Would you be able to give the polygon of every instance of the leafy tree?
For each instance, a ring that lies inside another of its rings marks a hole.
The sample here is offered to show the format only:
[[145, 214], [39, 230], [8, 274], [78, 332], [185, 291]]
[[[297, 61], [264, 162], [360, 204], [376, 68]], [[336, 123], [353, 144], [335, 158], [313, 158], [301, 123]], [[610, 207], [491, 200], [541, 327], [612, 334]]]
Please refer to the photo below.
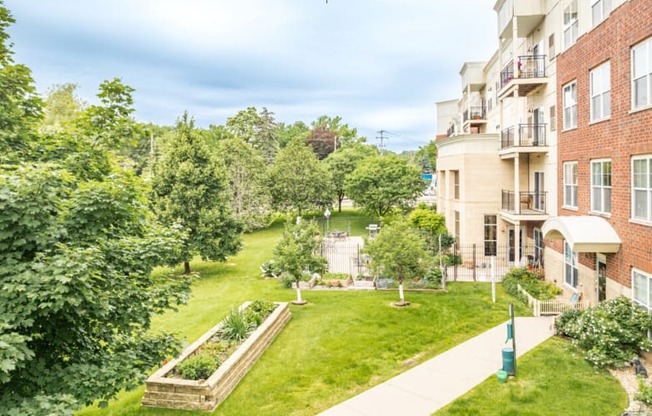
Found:
[[177, 136], [175, 141], [165, 148], [153, 168], [152, 185], [152, 203], [155, 211], [163, 222], [168, 225], [179, 224], [188, 235], [180, 260], [184, 263], [185, 273], [190, 274], [190, 261], [195, 253], [205, 259], [217, 261], [225, 261], [227, 256], [234, 254], [240, 249], [242, 226], [232, 215], [227, 202], [227, 186], [222, 167], [215, 159], [202, 139], [197, 136], [194, 130], [194, 122], [185, 112], [177, 124]]
[[394, 155], [384, 155], [365, 159], [361, 161], [356, 169], [346, 178], [345, 185], [346, 194], [358, 204], [376, 216], [381, 217], [388, 213], [393, 207], [404, 205], [414, 200], [424, 190], [426, 185], [422, 180], [420, 170]]
[[8, 9], [4, 7], [4, 2], [0, 0], [0, 156], [0, 161], [13, 161], [29, 150], [30, 144], [33, 138], [33, 134], [42, 117], [42, 101], [36, 92], [30, 69], [24, 65], [14, 63], [12, 50], [7, 29], [15, 21]]
[[338, 206], [339, 213], [341, 212], [342, 202], [345, 196], [345, 181], [347, 176], [353, 172], [361, 160], [378, 155], [377, 148], [368, 145], [360, 144], [351, 144], [338, 149], [327, 157], [324, 161], [326, 166], [333, 178], [334, 189], [337, 196]]
[[98, 399], [104, 403], [122, 389], [131, 389], [143, 382], [147, 372], [164, 358], [177, 352], [180, 345], [168, 334], [154, 335], [148, 333], [152, 316], [185, 301], [189, 292], [189, 281], [176, 278], [168, 272], [152, 274], [153, 268], [179, 255], [181, 233], [160, 227], [149, 214], [142, 196], [144, 192], [136, 178], [118, 170], [99, 181], [79, 181], [73, 175], [54, 164], [29, 164], [0, 172], [0, 273], [0, 339], [8, 345], [0, 354], [0, 414], [53, 414], [65, 414], [82, 404], [90, 404]]
[[425, 242], [418, 232], [405, 221], [400, 221], [391, 225], [385, 226], [380, 232], [365, 248], [371, 259], [371, 269], [375, 275], [391, 277], [399, 281], [399, 294], [400, 300], [399, 305], [406, 305], [403, 290], [403, 283], [405, 279], [421, 278], [432, 265], [433, 259], [425, 248]]
[[101, 105], [91, 105], [81, 114], [77, 121], [77, 129], [92, 140], [93, 145], [108, 150], [117, 150], [127, 146], [133, 146], [142, 132], [139, 125], [131, 118], [134, 112], [132, 95], [134, 88], [124, 84], [118, 77], [110, 81], [105, 81], [100, 84], [100, 90], [97, 96], [100, 100]]
[[424, 173], [432, 173], [436, 172], [436, 167], [437, 149], [434, 140], [427, 144], [420, 147], [415, 156], [416, 162], [421, 166]]
[[64, 125], [69, 123], [77, 117], [78, 113], [82, 111], [86, 105], [80, 98], [75, 95], [78, 85], [67, 82], [66, 84], [58, 84], [51, 87], [47, 91], [45, 99], [44, 118], [41, 127], [41, 131], [45, 133], [54, 133], [64, 131]]
[[319, 160], [322, 160], [335, 151], [338, 146], [338, 140], [337, 133], [328, 129], [324, 126], [314, 127], [306, 139], [306, 144], [308, 144], [316, 155]]
[[332, 201], [332, 180], [329, 173], [323, 165], [319, 163], [312, 150], [301, 141], [295, 140], [279, 152], [269, 174], [269, 186], [272, 196], [273, 203], [276, 208], [282, 210], [296, 210], [300, 216], [309, 209], [322, 209], [330, 205]]
[[321, 273], [326, 269], [327, 261], [323, 256], [317, 254], [322, 240], [319, 233], [319, 229], [314, 222], [302, 221], [299, 216], [296, 224], [289, 222], [287, 223], [281, 240], [275, 249], [274, 265], [279, 270], [291, 278], [296, 285], [297, 299], [294, 303], [299, 304], [304, 304], [305, 302], [302, 298], [299, 283], [307, 278], [309, 279], [313, 272]]
[[229, 203], [235, 218], [243, 224], [245, 231], [249, 231], [267, 226], [269, 222], [269, 216], [271, 212], [271, 195], [266, 185], [267, 175], [267, 167], [264, 159], [251, 145], [239, 139], [232, 138], [218, 142], [216, 156], [224, 164], [228, 187]]
[[313, 130], [320, 128], [334, 133], [338, 141], [341, 145], [347, 145], [353, 143], [362, 143], [366, 142], [366, 138], [357, 136], [357, 128], [350, 128], [348, 124], [341, 124], [342, 118], [338, 116], [334, 117], [323, 115], [311, 123], [311, 126]]
[[269, 164], [273, 161], [278, 148], [278, 143], [276, 123], [273, 113], [269, 111], [264, 107], [259, 111], [254, 107], [250, 107], [239, 112], [233, 117], [227, 119], [226, 128], [233, 134], [249, 143], [256, 149], [260, 151]]
[[277, 128], [277, 132], [278, 140], [280, 148], [284, 148], [287, 144], [294, 140], [300, 140], [302, 141], [306, 139], [310, 133], [310, 129], [304, 122], [298, 121], [294, 123], [289, 125], [285, 125], [284, 123], [278, 123]]

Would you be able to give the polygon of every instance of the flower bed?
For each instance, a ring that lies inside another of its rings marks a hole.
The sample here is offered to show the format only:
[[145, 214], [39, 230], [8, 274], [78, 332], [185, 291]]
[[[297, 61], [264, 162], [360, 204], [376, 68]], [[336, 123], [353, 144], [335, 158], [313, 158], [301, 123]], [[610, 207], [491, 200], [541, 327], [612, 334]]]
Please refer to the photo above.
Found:
[[[212, 411], [226, 398], [257, 360], [289, 320], [291, 316], [289, 310], [288, 303], [276, 303], [276, 307], [271, 313], [249, 336], [207, 379], [191, 380], [180, 378], [179, 366], [188, 358], [200, 354], [203, 348], [212, 343], [216, 336], [222, 333], [224, 326], [224, 320], [215, 326], [182, 352], [180, 356], [163, 366], [146, 380], [146, 390], [142, 402], [142, 406], [179, 409]], [[246, 302], [238, 310], [244, 311], [252, 302]]]

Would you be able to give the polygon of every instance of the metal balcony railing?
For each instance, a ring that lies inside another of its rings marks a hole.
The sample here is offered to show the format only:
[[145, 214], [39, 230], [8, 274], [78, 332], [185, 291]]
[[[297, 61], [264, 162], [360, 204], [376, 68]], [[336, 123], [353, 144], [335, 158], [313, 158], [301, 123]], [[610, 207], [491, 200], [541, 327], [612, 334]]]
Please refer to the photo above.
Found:
[[546, 124], [529, 124], [521, 124], [504, 129], [501, 132], [501, 149], [504, 149], [512, 147], [537, 147], [546, 146]]
[[468, 109], [463, 112], [463, 121], [465, 122], [469, 120], [486, 120], [486, 111], [484, 105], [475, 105], [477, 106], [472, 106]]
[[[546, 192], [519, 192], [518, 199], [516, 197], [515, 192], [511, 191], [502, 190], [501, 206], [502, 210], [509, 212], [518, 214], [520, 213], [535, 214], [539, 213], [544, 214], [546, 213]], [[516, 210], [516, 206], [517, 202], [519, 210]]]
[[501, 88], [502, 88], [509, 84], [514, 78], [526, 79], [539, 78], [545, 78], [545, 55], [522, 55], [517, 58], [516, 67], [516, 74], [514, 74], [514, 62], [513, 60], [508, 63], [501, 72], [500, 76], [501, 80]]

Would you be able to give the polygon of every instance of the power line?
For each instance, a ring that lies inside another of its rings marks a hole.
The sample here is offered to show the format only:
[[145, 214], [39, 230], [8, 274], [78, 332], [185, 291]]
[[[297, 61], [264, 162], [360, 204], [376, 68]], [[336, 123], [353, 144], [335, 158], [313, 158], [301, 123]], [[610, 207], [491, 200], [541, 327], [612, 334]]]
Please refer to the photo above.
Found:
[[380, 140], [380, 144], [379, 149], [380, 147], [381, 156], [384, 152], [384, 150], [385, 146], [384, 141], [390, 139], [384, 136], [384, 134], [388, 132], [385, 130], [380, 130], [378, 133], [381, 135], [376, 137], [377, 140]]

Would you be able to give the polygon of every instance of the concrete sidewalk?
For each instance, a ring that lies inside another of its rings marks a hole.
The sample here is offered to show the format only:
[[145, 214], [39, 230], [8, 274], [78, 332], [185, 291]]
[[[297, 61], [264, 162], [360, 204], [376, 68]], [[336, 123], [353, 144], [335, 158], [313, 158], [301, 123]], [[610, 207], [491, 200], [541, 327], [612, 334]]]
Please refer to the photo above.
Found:
[[[511, 346], [511, 341], [505, 345], [506, 333], [506, 322], [505, 322], [387, 381], [320, 414], [322, 416], [392, 416], [397, 415], [428, 416], [454, 400], [497, 372], [502, 366], [501, 349], [506, 346]], [[517, 358], [547, 339], [552, 335], [553, 321], [552, 317], [522, 318], [517, 317], [515, 323]]]

